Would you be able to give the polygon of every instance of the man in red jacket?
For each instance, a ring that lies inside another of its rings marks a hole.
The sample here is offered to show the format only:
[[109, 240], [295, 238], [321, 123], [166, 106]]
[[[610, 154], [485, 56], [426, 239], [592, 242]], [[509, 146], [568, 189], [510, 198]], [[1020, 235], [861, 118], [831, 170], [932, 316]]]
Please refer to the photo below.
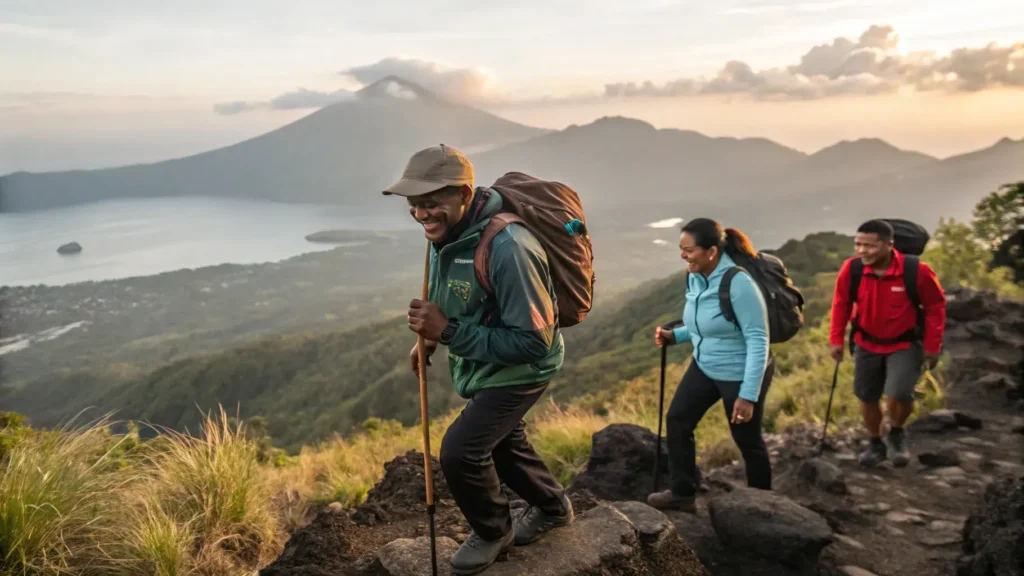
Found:
[[[894, 248], [892, 226], [885, 221], [871, 220], [860, 226], [855, 239], [856, 257], [845, 261], [837, 277], [831, 313], [830, 345], [832, 357], [839, 363], [844, 357], [844, 335], [856, 303], [856, 314], [853, 320], [853, 335], [855, 368], [854, 391], [861, 403], [863, 419], [870, 436], [870, 445], [859, 457], [861, 465], [874, 466], [890, 457], [895, 466], [906, 466], [910, 457], [903, 426], [913, 410], [913, 391], [926, 363], [930, 369], [936, 366], [941, 351], [945, 324], [945, 294], [933, 270], [913, 256], [905, 255]], [[883, 416], [880, 401], [883, 391], [887, 398], [890, 427], [887, 442], [883, 442]], [[921, 307], [912, 301], [916, 297]]]

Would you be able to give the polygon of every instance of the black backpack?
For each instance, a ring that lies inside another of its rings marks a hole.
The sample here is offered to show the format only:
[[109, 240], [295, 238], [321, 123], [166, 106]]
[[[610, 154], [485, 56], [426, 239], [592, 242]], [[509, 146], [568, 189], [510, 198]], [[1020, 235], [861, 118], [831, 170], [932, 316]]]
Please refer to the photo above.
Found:
[[719, 299], [721, 311], [726, 319], [739, 327], [731, 302], [730, 293], [732, 278], [741, 271], [747, 272], [761, 289], [767, 308], [769, 327], [769, 343], [785, 342], [793, 338], [803, 325], [803, 308], [805, 301], [800, 291], [793, 283], [782, 260], [771, 254], [759, 252], [756, 258], [741, 256], [735, 258], [737, 266], [726, 271], [719, 286]]
[[[866, 332], [858, 323], [855, 313], [851, 321], [852, 328], [848, 338], [848, 346], [852, 355], [855, 349], [854, 336], [859, 332], [864, 339], [879, 344], [892, 344], [902, 342], [916, 342], [922, 340], [924, 327], [924, 315], [917, 289], [917, 282], [920, 264], [920, 257], [931, 237], [926, 229], [915, 223], [899, 219], [883, 219], [894, 228], [894, 248], [904, 255], [904, 268], [903, 277], [905, 292], [917, 311], [917, 321], [914, 327], [893, 339], [881, 339]], [[856, 303], [860, 285], [864, 272], [863, 263], [860, 258], [853, 258], [850, 263], [849, 299]]]

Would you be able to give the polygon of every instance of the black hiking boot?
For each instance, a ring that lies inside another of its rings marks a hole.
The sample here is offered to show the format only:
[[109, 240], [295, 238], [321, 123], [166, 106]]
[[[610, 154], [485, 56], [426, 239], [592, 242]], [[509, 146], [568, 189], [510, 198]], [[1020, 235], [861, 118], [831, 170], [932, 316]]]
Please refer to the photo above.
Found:
[[518, 516], [514, 518], [513, 523], [515, 538], [514, 542], [517, 547], [532, 543], [541, 537], [543, 533], [551, 529], [569, 525], [574, 519], [574, 512], [570, 500], [563, 493], [562, 500], [565, 512], [557, 517], [547, 514], [537, 507], [529, 506]]
[[670, 509], [679, 510], [690, 513], [696, 513], [696, 496], [690, 496], [686, 497], [677, 495], [670, 489], [651, 494], [647, 497], [647, 503], [652, 507], [661, 510]]
[[862, 452], [859, 456], [859, 462], [862, 466], [871, 467], [876, 466], [887, 459], [887, 447], [881, 438], [872, 438], [867, 449]]
[[473, 531], [451, 558], [450, 563], [454, 574], [463, 575], [476, 574], [488, 568], [504, 553], [510, 548], [514, 540], [514, 533], [510, 531], [503, 538], [491, 541], [485, 540]]
[[910, 452], [907, 446], [905, 432], [902, 428], [894, 427], [890, 429], [887, 440], [887, 449], [891, 454], [890, 459], [895, 467], [905, 467], [908, 463], [910, 459]]

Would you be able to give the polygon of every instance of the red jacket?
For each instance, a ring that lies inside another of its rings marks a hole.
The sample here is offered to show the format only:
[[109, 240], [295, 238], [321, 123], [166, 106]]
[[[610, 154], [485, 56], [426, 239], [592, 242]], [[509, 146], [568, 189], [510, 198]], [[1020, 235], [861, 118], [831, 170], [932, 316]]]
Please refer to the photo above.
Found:
[[[880, 339], [893, 339], [915, 326], [917, 321], [917, 313], [905, 290], [903, 279], [904, 255], [893, 249], [893, 257], [889, 268], [881, 278], [876, 277], [869, 268], [865, 268], [860, 284], [856, 301], [858, 323], [864, 331]], [[918, 294], [924, 313], [923, 347], [926, 354], [938, 354], [941, 350], [946, 319], [945, 298], [944, 292], [933, 270], [921, 261], [917, 279]], [[851, 318], [855, 302], [850, 301], [849, 290], [851, 258], [844, 263], [837, 277], [831, 312], [830, 343], [834, 346], [845, 344], [846, 328]], [[908, 348], [911, 344], [907, 342], [884, 344], [867, 341], [858, 333], [855, 337], [854, 343], [870, 352], [885, 354]]]

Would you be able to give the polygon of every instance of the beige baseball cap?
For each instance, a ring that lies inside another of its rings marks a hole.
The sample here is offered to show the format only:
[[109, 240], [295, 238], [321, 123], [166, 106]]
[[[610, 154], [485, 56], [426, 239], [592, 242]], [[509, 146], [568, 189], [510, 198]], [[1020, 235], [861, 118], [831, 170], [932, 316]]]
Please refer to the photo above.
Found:
[[447, 186], [474, 185], [474, 172], [473, 165], [464, 154], [455, 148], [442, 144], [418, 151], [410, 158], [400, 179], [382, 191], [384, 195], [418, 196], [439, 190]]

